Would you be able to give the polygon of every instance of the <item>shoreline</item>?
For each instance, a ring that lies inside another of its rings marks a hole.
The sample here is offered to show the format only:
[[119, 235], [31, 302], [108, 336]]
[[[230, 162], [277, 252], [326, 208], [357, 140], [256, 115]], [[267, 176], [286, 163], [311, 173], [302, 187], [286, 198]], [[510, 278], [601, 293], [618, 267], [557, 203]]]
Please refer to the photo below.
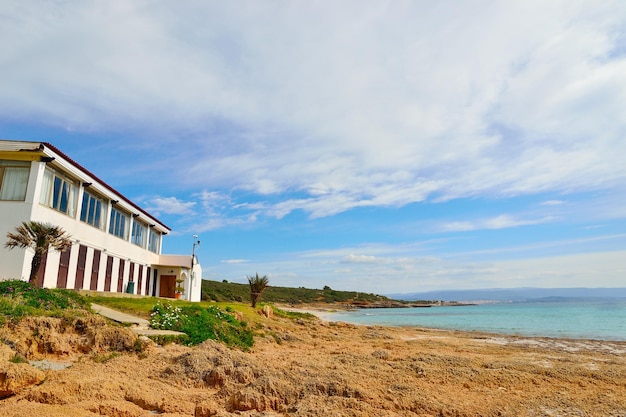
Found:
[[350, 308], [344, 305], [334, 305], [330, 308], [322, 305], [316, 305], [306, 308], [302, 308], [283, 305], [275, 305], [281, 309], [287, 311], [312, 314], [322, 321], [328, 324], [337, 323], [343, 323], [350, 326], [386, 328], [391, 330], [400, 329], [447, 333], [479, 340], [483, 339], [490, 340], [496, 344], [512, 344], [542, 347], [572, 352], [584, 350], [601, 352], [613, 354], [626, 354], [626, 340], [622, 340], [566, 337], [515, 334], [503, 332], [493, 332], [477, 330], [453, 329], [406, 324], [397, 325], [374, 323], [358, 323], [341, 320], [334, 320], [333, 315], [343, 311], [352, 311], [361, 310], [357, 308]]

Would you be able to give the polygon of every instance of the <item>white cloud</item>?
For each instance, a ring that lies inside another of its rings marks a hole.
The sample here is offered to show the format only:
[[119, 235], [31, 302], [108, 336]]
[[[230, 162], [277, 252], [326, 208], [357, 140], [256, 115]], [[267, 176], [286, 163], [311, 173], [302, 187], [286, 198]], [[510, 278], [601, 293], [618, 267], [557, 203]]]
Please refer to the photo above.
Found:
[[461, 232], [487, 229], [490, 230], [494, 230], [547, 223], [556, 220], [552, 217], [546, 217], [531, 219], [524, 219], [509, 215], [504, 214], [495, 217], [470, 221], [463, 221], [449, 222], [442, 225], [438, 228], [440, 231], [449, 232]]
[[350, 263], [371, 264], [375, 264], [386, 263], [389, 261], [385, 259], [380, 257], [368, 255], [360, 255], [350, 254], [344, 257], [338, 262], [343, 263]]
[[541, 203], [541, 204], [545, 206], [558, 206], [566, 203], [564, 202], [566, 201], [558, 200], [548, 200]]
[[174, 197], [165, 197], [157, 196], [148, 199], [146, 202], [148, 210], [155, 213], [156, 215], [165, 214], [187, 215], [193, 213], [193, 210], [196, 205], [196, 202], [186, 202]]
[[247, 263], [251, 261], [244, 259], [229, 259], [227, 260], [223, 260], [219, 261], [222, 263], [229, 264], [238, 264]]
[[[0, 75], [5, 83], [0, 99], [0, 112], [13, 121], [33, 116], [45, 123], [77, 131], [129, 129], [145, 133], [135, 139], [153, 145], [158, 137], [159, 170], [169, 165], [171, 181], [189, 187], [243, 191], [270, 197], [289, 191], [289, 196], [265, 204], [270, 215], [280, 218], [294, 210], [303, 210], [315, 219], [363, 206], [400, 206], [419, 201], [482, 195], [501, 197], [557, 191], [562, 193], [611, 189], [626, 180], [623, 98], [626, 93], [626, 57], [620, 51], [626, 19], [626, 3], [619, 1], [590, 1], [485, 2], [478, 11], [474, 2], [457, 2], [453, 6], [426, 1], [407, 2], [349, 1], [329, 5], [320, 3], [268, 3], [210, 2], [175, 4], [164, 2], [46, 3], [3, 2], [0, 11], [3, 42], [0, 46]], [[205, 230], [229, 223], [215, 216], [228, 202], [207, 194]], [[510, 227], [515, 221], [501, 220], [480, 227]], [[157, 181], [152, 170], [146, 181]]]

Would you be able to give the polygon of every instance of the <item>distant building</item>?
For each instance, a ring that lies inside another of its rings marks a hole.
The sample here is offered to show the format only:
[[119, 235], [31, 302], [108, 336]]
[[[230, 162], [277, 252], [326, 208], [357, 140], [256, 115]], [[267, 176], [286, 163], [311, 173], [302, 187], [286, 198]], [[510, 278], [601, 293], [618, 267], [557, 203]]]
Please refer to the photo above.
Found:
[[28, 279], [33, 252], [17, 248], [10, 251], [4, 247], [7, 233], [12, 232], [24, 221], [39, 221], [61, 227], [70, 234], [74, 243], [70, 250], [63, 252], [50, 251], [44, 259], [38, 278], [38, 284], [43, 287], [94, 290], [108, 292], [127, 293], [174, 298], [178, 279], [184, 289], [183, 298], [198, 302], [201, 297], [201, 265], [189, 255], [161, 255], [163, 237], [171, 231], [168, 227], [49, 143], [0, 140], [0, 279]]

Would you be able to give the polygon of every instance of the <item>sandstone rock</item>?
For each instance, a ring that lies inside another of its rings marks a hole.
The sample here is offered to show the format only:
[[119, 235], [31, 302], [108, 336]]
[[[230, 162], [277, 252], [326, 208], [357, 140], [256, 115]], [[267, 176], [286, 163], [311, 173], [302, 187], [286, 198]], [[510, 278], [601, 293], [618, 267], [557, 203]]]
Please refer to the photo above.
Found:
[[0, 398], [5, 398], [16, 394], [25, 388], [41, 383], [45, 378], [45, 373], [27, 364], [20, 363], [2, 362], [0, 365]]
[[390, 355], [390, 354], [388, 351], [384, 350], [377, 350], [373, 352], [372, 351], [372, 356], [376, 357], [374, 358], [385, 359], [389, 359]]
[[212, 417], [217, 416], [221, 408], [217, 402], [213, 400], [206, 400], [196, 405], [194, 416], [197, 417]]
[[98, 328], [88, 332], [91, 342], [90, 350], [127, 351], [132, 351], [139, 337], [128, 328], [106, 326], [108, 327]]
[[4, 344], [0, 343], [0, 362], [2, 362], [7, 361], [15, 356], [15, 352], [8, 346]]
[[274, 314], [273, 308], [271, 306], [267, 305], [264, 305], [261, 311], [264, 316], [268, 318], [272, 318]]

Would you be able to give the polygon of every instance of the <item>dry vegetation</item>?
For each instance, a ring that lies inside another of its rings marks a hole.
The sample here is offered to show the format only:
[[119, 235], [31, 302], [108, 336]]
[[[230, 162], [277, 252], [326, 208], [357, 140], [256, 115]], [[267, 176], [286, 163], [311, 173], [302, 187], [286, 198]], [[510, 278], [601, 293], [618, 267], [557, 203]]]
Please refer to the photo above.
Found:
[[[170, 344], [163, 347], [146, 340], [139, 340], [127, 328], [108, 326], [99, 317], [77, 319], [73, 322], [52, 317], [26, 318], [18, 324], [7, 322], [0, 335], [0, 395], [0, 416], [105, 416], [128, 417], [157, 415], [168, 416], [400, 416], [625, 416], [626, 410], [626, 343], [517, 338], [405, 328], [363, 327], [321, 321], [259, 316], [259, 326], [254, 347], [250, 352], [242, 352], [211, 341], [192, 348]], [[31, 361], [55, 369], [41, 370], [15, 357]], [[66, 369], [58, 363], [72, 364]]]

